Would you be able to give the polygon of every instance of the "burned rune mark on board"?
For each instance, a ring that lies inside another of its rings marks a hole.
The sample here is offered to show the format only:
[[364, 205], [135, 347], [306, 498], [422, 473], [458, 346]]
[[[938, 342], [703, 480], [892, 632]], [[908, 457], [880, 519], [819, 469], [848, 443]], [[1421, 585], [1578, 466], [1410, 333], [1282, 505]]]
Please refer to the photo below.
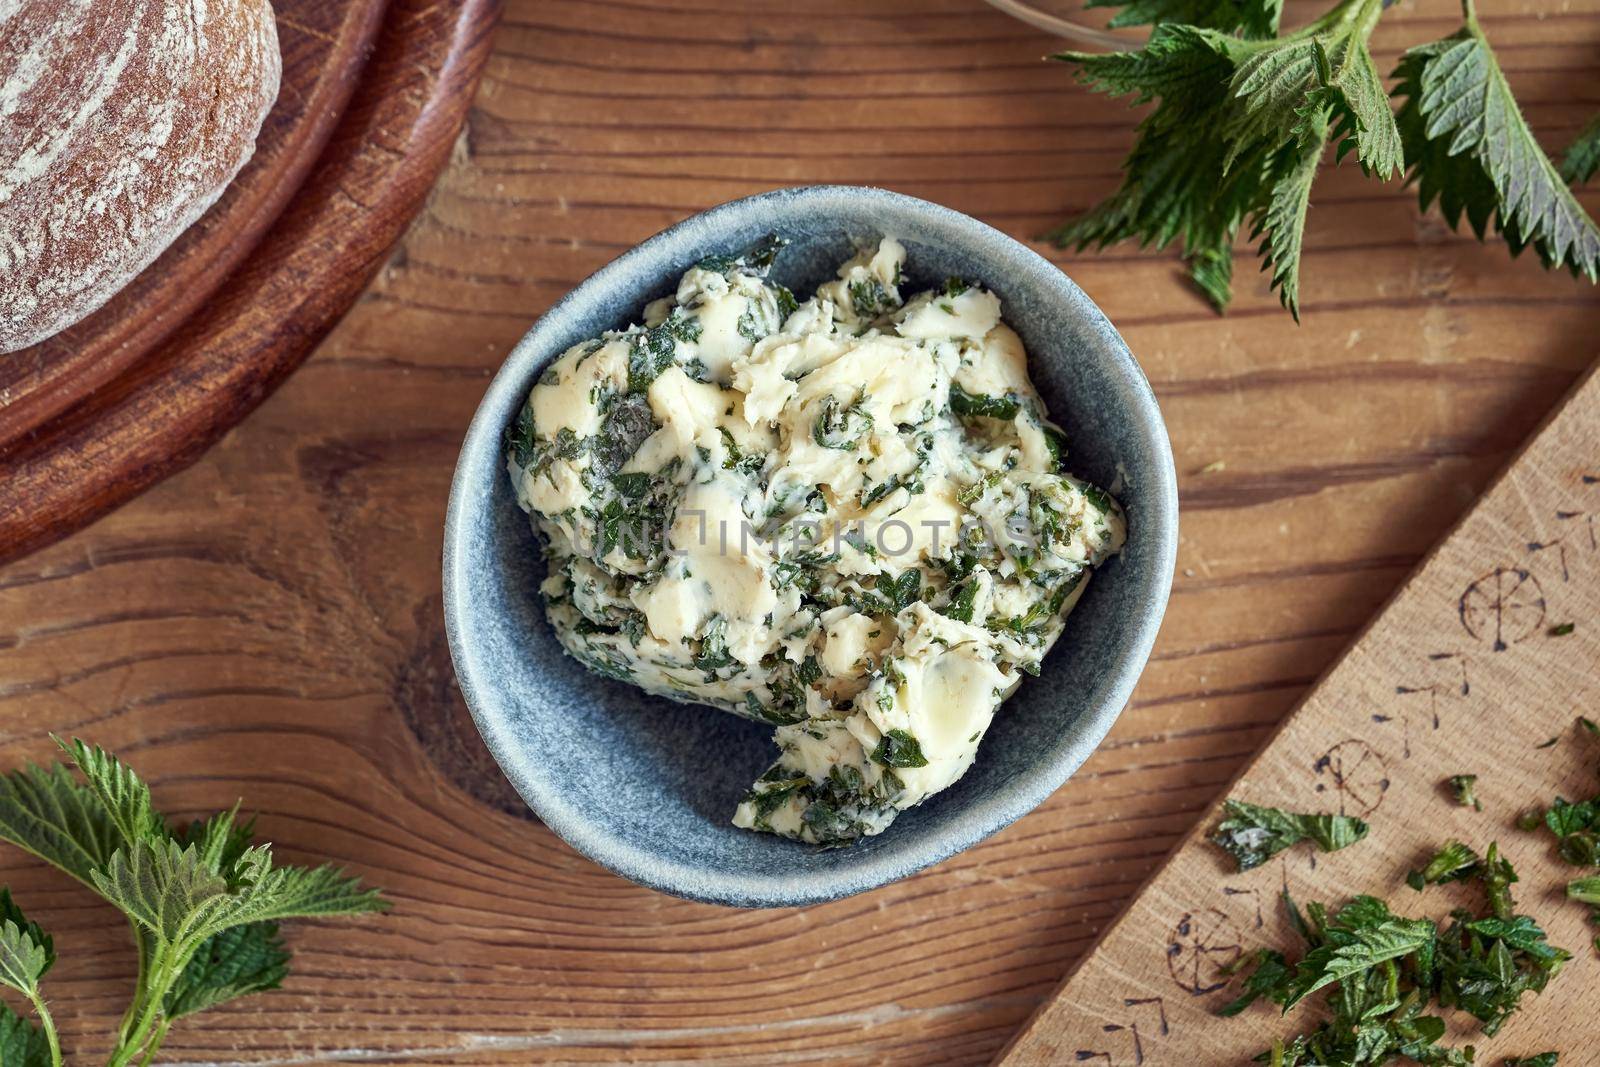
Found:
[[1223, 886], [1221, 890], [1225, 896], [1234, 897], [1240, 897], [1247, 896], [1252, 898], [1254, 906], [1254, 925], [1258, 930], [1264, 926], [1264, 918], [1259, 889], [1245, 889], [1228, 886]]
[[1562, 581], [1569, 582], [1571, 577], [1568, 565], [1566, 548], [1562, 538], [1547, 542], [1539, 541], [1530, 541], [1526, 543], [1527, 552], [1530, 557], [1542, 552], [1555, 551], [1558, 559]]
[[1546, 617], [1546, 603], [1541, 583], [1526, 568], [1497, 566], [1468, 585], [1459, 598], [1458, 613], [1462, 626], [1473, 639], [1490, 642], [1493, 651], [1504, 651], [1512, 644], [1536, 633]]
[[[1395, 691], [1398, 697], [1423, 696], [1427, 698], [1427, 712], [1432, 730], [1439, 730], [1441, 723], [1441, 700], [1463, 700], [1471, 694], [1469, 671], [1470, 657], [1458, 652], [1435, 652], [1427, 655], [1429, 670], [1436, 676], [1430, 681], [1415, 678], [1407, 684], [1396, 684]], [[1402, 756], [1408, 760], [1411, 756], [1411, 716], [1408, 708], [1402, 707], [1398, 715], [1376, 713], [1371, 716], [1372, 721], [1381, 725], [1398, 721], [1402, 732]], [[1445, 672], [1442, 678], [1439, 673], [1442, 668]]]
[[1168, 939], [1167, 960], [1169, 972], [1175, 984], [1193, 996], [1202, 996], [1225, 986], [1229, 980], [1225, 970], [1238, 961], [1243, 952], [1241, 935], [1236, 920], [1220, 909], [1212, 907], [1184, 914], [1174, 927]]
[[1356, 738], [1349, 738], [1334, 745], [1311, 765], [1321, 781], [1316, 784], [1317, 792], [1326, 792], [1330, 784], [1337, 798], [1339, 814], [1366, 817], [1380, 806], [1390, 785], [1386, 761], [1369, 743]]
[[[1124, 998], [1123, 1003], [1125, 1009], [1155, 1005], [1156, 1012], [1154, 1016], [1144, 1020], [1146, 1028], [1142, 1034], [1137, 1020], [1120, 1023], [1109, 1023], [1102, 1026], [1102, 1032], [1108, 1034], [1127, 1034], [1131, 1041], [1132, 1060], [1124, 1061], [1114, 1056], [1110, 1050], [1080, 1049], [1075, 1051], [1074, 1058], [1078, 1063], [1099, 1060], [1111, 1067], [1118, 1067], [1125, 1062], [1131, 1063], [1132, 1067], [1141, 1067], [1145, 1062], [1144, 1038], [1165, 1037], [1171, 1033], [1164, 1005], [1164, 998], [1157, 996], [1146, 998]], [[1151, 1034], [1150, 1025], [1153, 1020], [1160, 1026], [1155, 1034]]]
[[[1595, 514], [1579, 510], [1556, 510], [1553, 515], [1557, 521], [1566, 523], [1579, 522], [1582, 531], [1576, 536], [1587, 540], [1587, 548], [1591, 551], [1600, 550], [1600, 531], [1596, 530]], [[1578, 547], [1583, 547], [1581, 543]]]

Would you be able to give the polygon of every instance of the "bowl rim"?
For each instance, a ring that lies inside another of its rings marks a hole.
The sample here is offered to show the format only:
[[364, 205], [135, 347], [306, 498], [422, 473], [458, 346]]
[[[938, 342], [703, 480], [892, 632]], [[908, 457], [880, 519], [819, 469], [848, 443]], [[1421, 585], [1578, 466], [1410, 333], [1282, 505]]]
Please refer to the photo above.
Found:
[[[1038, 806], [1070, 778], [1099, 745], [1124, 707], [1149, 658], [1170, 593], [1178, 542], [1178, 496], [1170, 441], [1149, 381], [1118, 332], [1094, 302], [1054, 264], [1018, 240], [978, 220], [942, 205], [873, 186], [809, 185], [780, 188], [729, 201], [690, 216], [635, 245], [587, 277], [541, 315], [509, 353], [480, 400], [464, 438], [450, 488], [442, 552], [443, 613], [448, 646], [463, 699], [496, 763], [537, 818], [580, 854], [636, 883], [679, 897], [739, 907], [796, 906], [837, 899], [884, 885], [932, 866], [1008, 826]], [[1148, 438], [1156, 458], [1151, 485], [1146, 483], [1138, 536], [1156, 542], [1155, 562], [1141, 601], [1152, 606], [1129, 619], [1123, 654], [1098, 701], [1084, 706], [1073, 726], [1031, 769], [1016, 773], [1006, 787], [964, 809], [918, 849], [862, 853], [863, 862], [798, 876], [716, 871], [665, 858], [599, 831], [534, 770], [536, 761], [521, 758], [492, 677], [466, 641], [471, 580], [463, 545], [466, 516], [487, 505], [484, 476], [503, 476], [500, 448], [508, 403], [520, 404], [537, 372], [556, 352], [566, 317], [579, 311], [583, 295], [630, 281], [640, 260], [650, 260], [657, 250], [713, 233], [723, 220], [741, 220], [751, 207], [771, 200], [796, 201], [822, 215], [846, 201], [885, 216], [884, 232], [893, 231], [893, 216], [935, 221], [942, 235], [970, 247], [998, 241], [1029, 270], [1056, 287], [1069, 313], [1084, 320], [1124, 380], [1139, 435]]]

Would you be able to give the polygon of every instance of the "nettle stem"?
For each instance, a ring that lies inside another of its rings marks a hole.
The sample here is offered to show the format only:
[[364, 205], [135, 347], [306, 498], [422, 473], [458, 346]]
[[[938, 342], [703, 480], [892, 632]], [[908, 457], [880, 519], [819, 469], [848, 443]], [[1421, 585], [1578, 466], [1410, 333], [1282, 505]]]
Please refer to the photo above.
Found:
[[121, 1035], [121, 1041], [107, 1063], [107, 1067], [126, 1067], [143, 1053], [141, 1063], [148, 1064], [158, 1050], [170, 1024], [162, 1011], [167, 994], [187, 963], [187, 959], [175, 957], [170, 948], [158, 946], [150, 959], [147, 973], [141, 976], [140, 987], [133, 1006], [137, 1010], [132, 1027]]
[[29, 998], [38, 1016], [48, 1045], [52, 1067], [62, 1067], [63, 1060], [57, 1031], [52, 1017], [42, 996], [38, 995], [33, 995]]

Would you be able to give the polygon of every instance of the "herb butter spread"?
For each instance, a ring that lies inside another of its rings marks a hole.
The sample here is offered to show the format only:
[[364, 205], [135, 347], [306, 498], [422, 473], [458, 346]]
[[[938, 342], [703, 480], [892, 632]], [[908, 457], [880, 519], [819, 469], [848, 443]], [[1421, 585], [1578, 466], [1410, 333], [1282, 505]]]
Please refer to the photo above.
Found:
[[1003, 321], [995, 294], [956, 279], [906, 299], [903, 246], [889, 238], [851, 260], [804, 303], [766, 276], [782, 242], [773, 237], [741, 255], [706, 259], [685, 273], [674, 295], [648, 305], [641, 324], [572, 347], [545, 371], [509, 434], [509, 468], [518, 500], [548, 541], [547, 615], [566, 650], [593, 670], [679, 701], [704, 704], [773, 725], [781, 755], [737, 806], [735, 824], [820, 844], [844, 843], [885, 830], [898, 812], [953, 784], [967, 770], [996, 710], [1054, 644], [1093, 567], [1121, 548], [1125, 519], [1109, 494], [1062, 471], [1065, 441], [1030, 384], [1021, 340]]

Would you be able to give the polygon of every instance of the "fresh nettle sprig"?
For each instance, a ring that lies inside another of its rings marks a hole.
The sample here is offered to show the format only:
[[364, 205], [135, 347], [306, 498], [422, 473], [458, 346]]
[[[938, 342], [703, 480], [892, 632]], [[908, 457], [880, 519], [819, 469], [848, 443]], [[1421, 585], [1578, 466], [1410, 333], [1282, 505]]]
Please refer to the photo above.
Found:
[[1409, 50], [1393, 73], [1403, 102], [1396, 112], [1369, 49], [1369, 39], [1389, 0], [1341, 0], [1328, 13], [1303, 28], [1279, 35], [1282, 0], [1090, 0], [1089, 7], [1121, 7], [1111, 24], [1154, 26], [1145, 48], [1127, 53], [1062, 53], [1054, 58], [1076, 65], [1080, 79], [1098, 90], [1155, 105], [1140, 124], [1121, 187], [1102, 203], [1047, 236], [1062, 246], [1102, 248], [1127, 239], [1162, 249], [1177, 241], [1196, 284], [1220, 312], [1231, 302], [1234, 240], [1246, 222], [1284, 306], [1299, 320], [1301, 254], [1312, 185], [1329, 144], [1338, 161], [1353, 153], [1365, 174], [1385, 181], [1408, 172], [1425, 210], [1436, 202], [1453, 229], [1465, 218], [1480, 241], [1491, 231], [1502, 234], [1514, 255], [1531, 245], [1546, 265], [1600, 281], [1600, 231], [1568, 188], [1600, 170], [1600, 117], [1588, 125], [1557, 168], [1539, 146], [1518, 107], [1469, 0], [1463, 0], [1464, 26], [1453, 36]]
[[[275, 864], [269, 845], [254, 845], [251, 820], [239, 821], [236, 807], [203, 821], [175, 827], [154, 809], [148, 787], [128, 766], [100, 748], [76, 740], [59, 743], [82, 781], [66, 765], [32, 766], [0, 777], [0, 837], [63, 870], [127, 915], [138, 950], [138, 975], [133, 999], [117, 1031], [109, 1067], [150, 1063], [174, 1021], [245, 995], [279, 987], [288, 972], [289, 953], [278, 931], [281, 919], [374, 912], [387, 906], [381, 896], [329, 865], [310, 869]], [[0, 983], [21, 993], [33, 1005], [37, 1024], [0, 1001], [0, 1063], [8, 1067], [61, 1067], [60, 1040], [39, 984], [56, 959], [52, 939], [21, 913], [6, 890], [0, 889]]]

